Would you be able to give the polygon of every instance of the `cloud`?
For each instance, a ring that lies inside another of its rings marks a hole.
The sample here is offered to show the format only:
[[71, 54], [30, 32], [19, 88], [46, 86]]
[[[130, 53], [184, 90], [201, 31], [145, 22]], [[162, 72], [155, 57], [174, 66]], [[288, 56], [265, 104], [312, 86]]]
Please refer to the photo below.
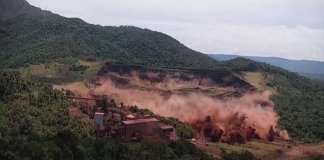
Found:
[[68, 17], [79, 17], [90, 23], [105, 25], [132, 25], [163, 32], [172, 36], [191, 48], [206, 53], [238, 54], [245, 55], [272, 56], [276, 56], [293, 59], [303, 59], [324, 60], [324, 0], [318, 0], [216, 0], [135, 0], [55, 0], [28, 0], [31, 4]]

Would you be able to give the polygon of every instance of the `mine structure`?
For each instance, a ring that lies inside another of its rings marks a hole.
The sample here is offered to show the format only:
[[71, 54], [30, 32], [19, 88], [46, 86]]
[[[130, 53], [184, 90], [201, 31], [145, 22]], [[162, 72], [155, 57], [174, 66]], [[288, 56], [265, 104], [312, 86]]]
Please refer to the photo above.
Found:
[[122, 121], [122, 127], [121, 129], [122, 137], [127, 140], [136, 139], [142, 139], [145, 137], [155, 138], [155, 137], [159, 135], [158, 132], [159, 126], [159, 122], [157, 119], [153, 118], [148, 118], [146, 119], [140, 119], [132, 120]]
[[135, 114], [130, 112], [127, 107], [122, 104], [119, 106], [115, 103], [114, 99], [106, 95], [92, 95], [91, 98], [66, 95], [65, 98], [69, 100], [76, 105], [81, 105], [88, 104], [90, 107], [92, 112], [88, 115], [93, 121], [96, 128], [96, 136], [99, 137], [109, 138], [112, 137], [120, 137], [126, 141], [131, 141], [133, 140], [138, 141], [146, 139], [170, 140], [175, 133], [173, 127], [162, 123], [158, 120], [148, 115], [142, 115], [139, 113]]

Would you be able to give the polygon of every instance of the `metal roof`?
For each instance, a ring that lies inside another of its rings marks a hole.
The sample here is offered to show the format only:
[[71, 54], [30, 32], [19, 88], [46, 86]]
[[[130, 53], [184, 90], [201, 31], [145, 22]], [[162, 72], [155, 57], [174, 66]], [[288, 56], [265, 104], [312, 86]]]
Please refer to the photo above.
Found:
[[132, 119], [136, 118], [134, 115], [130, 114], [125, 117]]
[[155, 118], [149, 118], [147, 119], [140, 119], [132, 120], [122, 121], [122, 123], [127, 125], [130, 124], [145, 123], [152, 122], [156, 122], [160, 121]]
[[100, 112], [95, 112], [95, 115], [104, 115], [104, 113]]
[[166, 126], [160, 126], [160, 128], [164, 130], [173, 129], [173, 127], [168, 125], [164, 125]]

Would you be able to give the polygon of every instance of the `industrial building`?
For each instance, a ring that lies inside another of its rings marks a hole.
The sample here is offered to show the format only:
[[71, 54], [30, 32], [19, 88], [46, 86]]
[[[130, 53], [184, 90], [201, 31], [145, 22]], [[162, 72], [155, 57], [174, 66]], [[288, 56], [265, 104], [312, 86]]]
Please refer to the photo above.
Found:
[[160, 121], [154, 118], [148, 118], [146, 119], [138, 119], [132, 120], [122, 121], [121, 134], [124, 140], [137, 140], [151, 138], [159, 138], [165, 140], [170, 140], [172, 134], [174, 129], [173, 127], [168, 125], [164, 125], [160, 126]]
[[160, 134], [160, 137], [164, 140], [170, 140], [174, 129], [172, 126], [166, 125], [162, 125], [164, 126], [160, 126], [160, 132], [159, 130]]
[[153, 118], [149, 118], [147, 119], [138, 119], [134, 120], [122, 121], [122, 123], [121, 132], [122, 136], [125, 140], [138, 139], [145, 137], [152, 137], [159, 136], [158, 131], [159, 133], [159, 122], [157, 119]]
[[118, 107], [112, 98], [110, 98], [107, 96], [95, 96], [96, 98], [89, 98], [70, 96], [66, 96], [66, 98], [71, 99], [76, 106], [78, 102], [81, 103], [84, 101], [94, 101], [96, 102], [93, 109], [95, 111], [88, 115], [93, 118], [96, 129], [96, 136], [109, 138], [112, 137], [122, 137], [125, 141], [132, 140], [153, 139], [157, 139], [170, 140], [174, 129], [173, 127], [160, 123], [160, 121], [155, 118], [151, 118], [150, 119], [151, 115], [147, 115], [132, 113], [124, 107]]
[[104, 129], [104, 113], [100, 112], [96, 112], [94, 117], [94, 121], [97, 128], [97, 129], [102, 130]]

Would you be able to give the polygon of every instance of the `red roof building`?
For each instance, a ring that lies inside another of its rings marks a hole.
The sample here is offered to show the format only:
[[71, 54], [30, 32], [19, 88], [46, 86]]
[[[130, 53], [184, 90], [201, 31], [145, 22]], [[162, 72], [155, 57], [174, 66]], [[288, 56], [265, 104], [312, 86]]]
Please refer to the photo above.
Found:
[[153, 118], [150, 118], [146, 119], [138, 119], [134, 120], [122, 121], [123, 126], [121, 129], [122, 134], [124, 139], [128, 140], [132, 139], [143, 138], [149, 136], [154, 136], [158, 135], [159, 127], [159, 122], [157, 119]]

